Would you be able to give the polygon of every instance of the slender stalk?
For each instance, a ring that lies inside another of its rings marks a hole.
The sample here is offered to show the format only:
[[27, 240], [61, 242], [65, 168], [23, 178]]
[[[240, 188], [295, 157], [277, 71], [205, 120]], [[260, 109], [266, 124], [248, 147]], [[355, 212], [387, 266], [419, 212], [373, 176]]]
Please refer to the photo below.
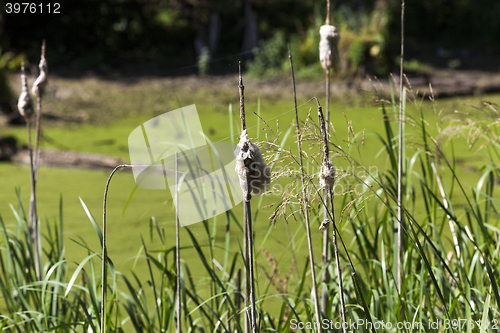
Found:
[[100, 324], [101, 332], [102, 333], [106, 332], [105, 308], [106, 298], [106, 290], [107, 286], [106, 277], [107, 273], [106, 266], [107, 253], [106, 242], [106, 225], [107, 227], [106, 217], [107, 195], [110, 182], [114, 174], [119, 170], [126, 167], [130, 167], [130, 165], [119, 165], [114, 168], [109, 177], [105, 186], [103, 201], [103, 227], [102, 250], [102, 256], [101, 277], [102, 275], [101, 284], [102, 293], [101, 296], [101, 326]]
[[330, 25], [331, 18], [330, 17], [330, 0], [327, 0], [327, 13], [326, 20], [325, 24], [328, 25]]
[[181, 299], [180, 276], [181, 273], [180, 268], [180, 249], [179, 226], [179, 198], [178, 193], [179, 189], [178, 178], [178, 152], [175, 152], [175, 191], [176, 223], [176, 257], [177, 279], [176, 283], [177, 283], [176, 287], [177, 299], [176, 308], [177, 324], [177, 328], [176, 333], [182, 333], [181, 324]]
[[241, 299], [241, 273], [241, 269], [238, 269], [237, 273], [236, 288], [237, 288], [236, 293], [236, 301], [235, 299], [236, 307], [237, 311], [235, 315], [236, 319], [236, 333], [240, 333], [240, 328], [239, 330], [240, 324], [240, 319]]
[[[328, 160], [329, 144], [328, 145], [329, 127], [329, 110], [330, 88], [330, 71], [328, 68], [326, 71], [326, 116], [325, 145], [325, 160]], [[327, 267], [329, 260], [329, 224], [327, 224], [323, 234], [323, 250], [322, 255], [323, 263], [323, 267]], [[326, 310], [328, 301], [328, 291], [326, 287], [323, 286], [321, 296], [321, 306], [322, 312], [326, 314]], [[324, 189], [324, 193], [323, 218], [324, 221], [329, 219], [328, 214], [328, 197], [329, 193], [328, 189]], [[324, 285], [328, 285], [329, 280], [328, 275], [328, 271], [329, 270], [325, 269], [322, 275], [322, 281]], [[327, 20], [329, 22], [329, 11], [328, 9]], [[329, 6], [329, 0], [328, 2], [328, 8]]]
[[[248, 236], [247, 223], [246, 204], [242, 207], [244, 208], [243, 231], [243, 253], [244, 257], [243, 257], [245, 265], [244, 266], [243, 284], [244, 286], [244, 307], [247, 309], [248, 305], [249, 285], [247, 276], [248, 276], [247, 264], [248, 260]], [[249, 325], [249, 320], [247, 314], [244, 317], [244, 333], [248, 333]]]
[[306, 194], [304, 177], [305, 179], [304, 171], [302, 153], [300, 129], [297, 107], [296, 90], [293, 66], [292, 56], [289, 48], [288, 49], [289, 53], [289, 57], [291, 69], [293, 88], [294, 98], [294, 102], [296, 126], [296, 130], [300, 163], [303, 204], [304, 214], [306, 222], [306, 227], [308, 242], [308, 249], [311, 268], [311, 272], [314, 302], [315, 309], [316, 325], [319, 333], [322, 333], [320, 311], [316, 279], [311, 233], [310, 230], [308, 210], [308, 202]]
[[[324, 131], [325, 139], [325, 160], [328, 160], [328, 155], [329, 147], [328, 143], [329, 129], [329, 120], [330, 114], [329, 110], [330, 94], [330, 70], [328, 67], [326, 71], [326, 130]], [[329, 260], [329, 223], [323, 233], [323, 246], [322, 253], [323, 267], [327, 267]], [[322, 312], [326, 314], [326, 312], [328, 301], [328, 289], [323, 286], [321, 294], [321, 306]], [[328, 213], [328, 197], [329, 193], [328, 189], [324, 189], [323, 221], [329, 220]], [[327, 6], [326, 25], [330, 25], [331, 19], [330, 0], [327, 0]], [[322, 281], [326, 287], [329, 281], [328, 269], [325, 269], [322, 275]], [[332, 208], [332, 215], [333, 213], [333, 206]]]
[[[248, 239], [247, 216], [246, 211], [247, 207], [244, 203], [243, 234], [243, 259], [245, 263], [244, 268], [243, 282], [244, 286], [244, 295], [245, 293], [244, 304], [245, 308], [249, 307], [248, 306], [249, 286], [247, 265], [248, 261]], [[240, 113], [241, 127], [242, 131], [246, 129], [246, 125], [244, 105], [244, 88], [242, 80], [241, 61], [239, 63], [239, 84], [238, 84], [240, 100]], [[244, 317], [244, 332], [248, 333], [249, 327], [249, 319], [246, 314]]]
[[340, 258], [338, 249], [337, 238], [338, 228], [337, 230], [336, 223], [334, 214], [333, 195], [333, 190], [331, 187], [329, 191], [330, 196], [330, 200], [332, 219], [332, 227], [333, 231], [332, 234], [335, 254], [337, 278], [339, 287], [340, 299], [340, 309], [343, 326], [342, 324], [343, 333], [347, 333], [347, 327], [348, 327], [346, 319], [345, 308], [343, 285], [342, 273], [340, 263]]
[[40, 266], [40, 262], [38, 236], [37, 210], [36, 209], [36, 185], [35, 172], [33, 152], [32, 144], [31, 131], [31, 122], [29, 118], [26, 118], [26, 122], [28, 139], [28, 146], [30, 161], [30, 168], [31, 190], [30, 202], [29, 211], [29, 223], [32, 234], [31, 235], [33, 242], [34, 246], [35, 264], [35, 269], [37, 281], [41, 281]]
[[239, 63], [239, 82], [238, 89], [239, 87], [240, 107], [240, 111], [241, 129], [242, 131], [246, 129], [245, 109], [244, 108], [244, 86], [242, 80], [241, 61]]
[[405, 2], [402, 0], [401, 5], [401, 47], [400, 70], [399, 95], [400, 96], [399, 105], [399, 136], [398, 159], [398, 176], [397, 199], [397, 213], [399, 225], [398, 228], [398, 263], [397, 261], [398, 273], [397, 280], [399, 293], [402, 293], [403, 270], [402, 266], [403, 262], [403, 230], [404, 222], [402, 202], [403, 180], [403, 144], [404, 146], [403, 137], [403, 120], [404, 116], [403, 103], [403, 68], [404, 46], [404, 14]]
[[251, 211], [250, 198], [247, 199], [249, 200], [245, 199], [246, 212], [247, 218], [246, 217], [247, 225], [248, 247], [248, 254], [250, 289], [251, 316], [251, 329], [252, 333], [256, 333], [259, 331], [257, 327], [256, 309], [255, 296], [255, 289], [254, 268], [253, 245], [253, 237], [252, 224]]
[[[340, 308], [343, 332], [347, 333], [347, 329], [348, 325], [346, 320], [345, 309], [342, 274], [341, 270], [339, 253], [338, 249], [337, 234], [338, 230], [336, 224], [334, 210], [334, 197], [333, 186], [328, 186], [323, 193], [325, 193], [324, 200], [325, 201], [324, 210], [327, 215], [325, 219], [328, 219], [328, 205], [330, 206], [332, 226], [333, 224], [332, 238], [334, 247], [336, 264], [336, 270], [339, 287], [340, 301]], [[328, 133], [327, 128], [321, 107], [317, 99], [318, 107], [318, 115], [320, 126], [320, 130], [323, 136], [324, 146], [324, 165], [328, 165], [329, 159], [329, 154]], [[324, 231], [324, 234], [327, 234], [327, 226]]]
[[40, 132], [40, 117], [42, 106], [42, 97], [41, 93], [37, 100], [36, 123], [36, 132], [35, 146], [34, 153], [36, 158], [33, 165], [32, 195], [31, 198], [33, 208], [32, 213], [33, 237], [35, 249], [35, 260], [37, 280], [40, 281], [41, 279], [41, 261], [39, 247], [39, 226], [37, 214], [36, 203], [36, 184], [38, 176], [38, 172], [40, 160], [39, 142]]
[[[36, 122], [36, 127], [35, 152], [36, 156], [35, 167], [35, 181], [37, 180], [38, 176], [38, 172], [40, 161], [40, 155], [39, 146], [41, 127], [41, 116], [42, 106], [43, 90], [40, 90], [40, 92], [37, 99]], [[45, 59], [45, 40], [43, 40], [41, 50], [41, 57]]]
[[[250, 295], [250, 324], [251, 332], [254, 333], [258, 332], [256, 315], [255, 292], [254, 269], [253, 244], [252, 217], [251, 219], [251, 202], [250, 204], [251, 197], [249, 187], [247, 182], [246, 187], [246, 196], [244, 199], [244, 223], [245, 221], [244, 234], [246, 230], [246, 238], [247, 243], [246, 250], [244, 248], [245, 255], [247, 255], [249, 287], [247, 282], [245, 285], [249, 290], [250, 294], [246, 293], [247, 299]], [[240, 110], [241, 128], [242, 132], [246, 129], [246, 125], [244, 105], [244, 87], [242, 79], [241, 62], [239, 62], [239, 82]], [[248, 167], [246, 170], [247, 174], [246, 179], [248, 179]], [[247, 322], [244, 330], [248, 329]]]
[[[30, 219], [31, 217], [30, 225], [32, 228], [32, 237], [35, 249], [35, 267], [37, 279], [39, 282], [41, 279], [41, 252], [39, 230], [39, 225], [36, 206], [36, 185], [40, 161], [40, 153], [39, 146], [41, 126], [41, 113], [42, 107], [43, 89], [40, 89], [37, 98], [37, 105], [35, 115], [35, 136], [34, 159], [32, 167], [32, 192], [30, 200]], [[45, 56], [45, 40], [42, 41], [41, 54], [42, 60]]]

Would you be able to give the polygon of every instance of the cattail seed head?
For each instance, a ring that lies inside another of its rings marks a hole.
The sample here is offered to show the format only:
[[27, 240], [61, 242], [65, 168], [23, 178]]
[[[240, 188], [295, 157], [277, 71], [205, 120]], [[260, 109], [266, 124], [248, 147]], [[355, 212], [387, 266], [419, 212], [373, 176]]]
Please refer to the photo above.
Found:
[[328, 219], [326, 219], [323, 221], [322, 222], [319, 228], [320, 231], [325, 231], [327, 228], [330, 222]]
[[42, 47], [42, 54], [41, 59], [39, 65], [40, 73], [33, 85], [32, 89], [32, 93], [38, 97], [40, 97], [45, 91], [46, 87], [48, 83], [48, 67], [47, 62], [45, 56], [45, 42]]
[[334, 183], [335, 179], [335, 169], [333, 164], [331, 161], [327, 161], [322, 164], [320, 173], [319, 174], [319, 185], [321, 189], [329, 189], [333, 188]]
[[270, 184], [271, 174], [269, 166], [266, 165], [263, 157], [258, 146], [250, 141], [246, 130], [243, 130], [240, 137], [240, 140], [235, 151], [236, 163], [235, 170], [238, 174], [241, 186], [245, 200], [249, 200], [252, 192], [255, 195], [259, 195], [266, 191]]
[[21, 76], [22, 84], [22, 91], [19, 97], [18, 102], [18, 108], [19, 112], [22, 116], [26, 118], [30, 118], [34, 113], [33, 101], [29, 92], [26, 75], [25, 76], [24, 69], [24, 62], [23, 60], [22, 67], [22, 72]]
[[326, 70], [332, 68], [336, 68], [339, 62], [338, 44], [339, 42], [340, 36], [337, 31], [336, 27], [329, 25], [324, 25], [320, 27], [320, 34], [321, 38], [319, 46], [320, 60], [322, 67]]

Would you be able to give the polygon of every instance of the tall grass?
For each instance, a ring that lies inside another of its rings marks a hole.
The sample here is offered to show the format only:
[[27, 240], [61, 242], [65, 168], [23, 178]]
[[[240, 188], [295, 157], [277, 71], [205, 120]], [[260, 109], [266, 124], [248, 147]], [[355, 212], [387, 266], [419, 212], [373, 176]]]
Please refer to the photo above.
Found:
[[[476, 185], [470, 187], [458, 178], [453, 153], [445, 153], [438, 138], [431, 136], [422, 107], [411, 115], [407, 112], [406, 125], [412, 138], [405, 163], [408, 171], [407, 191], [403, 197], [405, 218], [408, 222], [403, 230], [409, 241], [403, 259], [403, 294], [399, 291], [393, 269], [396, 265], [392, 222], [397, 216], [397, 136], [392, 118], [386, 109], [390, 102], [382, 102], [381, 110], [384, 117], [381, 122], [386, 134], [378, 136], [381, 150], [378, 158], [387, 160], [387, 169], [362, 177], [353, 172], [338, 170], [338, 184], [362, 184], [364, 191], [360, 193], [349, 191], [336, 194], [342, 209], [338, 219], [340, 263], [344, 285], [347, 321], [364, 319], [368, 323], [408, 323], [407, 331], [428, 331], [439, 319], [441, 327], [455, 327], [454, 331], [460, 331], [457, 319], [465, 319], [468, 325], [474, 321], [472, 328], [463, 331], [478, 332], [481, 325], [491, 324], [485, 331], [494, 332], [492, 326], [499, 314], [498, 263], [499, 206], [496, 181], [500, 177], [499, 162], [498, 128], [483, 122], [471, 124], [469, 130], [480, 128], [482, 133], [479, 144], [490, 143], [482, 152], [487, 158]], [[1, 218], [0, 288], [2, 293], [2, 307], [0, 323], [3, 330], [17, 332], [46, 332], [99, 331], [101, 316], [99, 291], [101, 275], [95, 262], [102, 251], [82, 248], [88, 255], [75, 269], [70, 270], [66, 258], [62, 202], [58, 220], [48, 224], [44, 236], [44, 279], [37, 281], [34, 264], [30, 258], [34, 250], [19, 191], [19, 204]], [[122, 273], [115, 270], [109, 257], [106, 284], [109, 296], [105, 304], [106, 331], [150, 332], [175, 330], [177, 267], [175, 263], [175, 245], [169, 242], [161, 225], [152, 218], [151, 229], [153, 237], [160, 240], [160, 246], [151, 250], [144, 240], [141, 247], [141, 256], [136, 259], [148, 262], [148, 280], [141, 280], [135, 272]], [[238, 273], [244, 264], [242, 250], [234, 252], [233, 234], [244, 230], [239, 218], [229, 212], [216, 220], [228, 225], [223, 236], [225, 259], [221, 263], [206, 246], [187, 228], [189, 240], [208, 279], [195, 279], [191, 268], [181, 259], [183, 273], [180, 277], [183, 329], [187, 332], [202, 329], [206, 332], [222, 332], [243, 331], [244, 308], [238, 306], [241, 290]], [[282, 279], [283, 292], [275, 295], [280, 301], [281, 307], [270, 306], [266, 290], [256, 290], [256, 302], [261, 318], [261, 331], [289, 332], [299, 322], [316, 322], [310, 262], [304, 266], [298, 267], [299, 279]], [[304, 174], [306, 195], [311, 207], [311, 223], [320, 225], [322, 212], [314, 208], [322, 199], [313, 174]], [[333, 271], [328, 270], [331, 282], [326, 286], [331, 300], [323, 317], [336, 323], [342, 322], [337, 309], [340, 304], [338, 280]], [[322, 136], [316, 123], [307, 119], [299, 120], [305, 145], [316, 147]], [[295, 155], [278, 141], [276, 151], [268, 150], [275, 160], [274, 173], [284, 173], [281, 167]], [[296, 207], [293, 200], [289, 200], [281, 207], [293, 213], [305, 234], [304, 215]], [[369, 171], [354, 160], [347, 150], [330, 141], [337, 157]], [[300, 233], [291, 235], [294, 254], [305, 258]], [[85, 204], [84, 208], [101, 242], [103, 234]], [[208, 240], [214, 236], [208, 220], [203, 225]], [[450, 220], [456, 232], [456, 243], [449, 232]], [[276, 215], [277, 228], [283, 228], [281, 214]], [[314, 153], [305, 156], [305, 161], [313, 163]], [[460, 128], [450, 128], [451, 133], [457, 133]], [[361, 326], [357, 331], [371, 331]], [[347, 258], [348, 254], [352, 259], [352, 267]], [[315, 280], [322, 279], [320, 271]], [[401, 331], [394, 328], [387, 331]]]
[[[500, 206], [497, 193], [500, 174], [499, 114], [494, 105], [489, 105], [491, 119], [463, 124], [450, 123], [433, 136], [434, 129], [426, 121], [426, 106], [416, 102], [409, 91], [402, 93], [405, 131], [397, 131], [399, 118], [395, 101], [380, 100], [382, 134], [373, 135], [380, 150], [377, 158], [382, 166], [375, 172], [354, 158], [352, 152], [365, 139], [360, 132], [349, 138], [326, 137], [335, 161], [357, 168], [336, 170], [336, 184], [346, 189], [335, 193], [337, 213], [333, 229], [338, 240], [337, 270], [324, 268], [312, 255], [313, 247], [320, 248], [319, 242], [314, 244], [310, 224], [320, 226], [323, 220], [324, 191], [317, 185], [317, 175], [324, 157], [324, 128], [310, 115], [296, 114], [295, 126], [276, 130], [275, 141], [259, 142], [273, 171], [273, 182], [285, 186], [271, 214], [271, 219], [290, 253], [301, 265], [284, 271], [273, 254], [262, 251], [273, 228], [269, 226], [263, 239], [255, 239], [255, 259], [250, 259], [251, 243], [246, 250], [243, 244], [253, 232], [240, 236], [248, 225], [231, 211], [201, 223], [203, 231], [195, 233], [188, 227], [184, 228], [190, 244], [182, 248], [170, 240], [163, 224], [152, 217], [150, 221], [150, 240], [156, 239], [160, 243], [155, 245], [142, 238], [136, 260], [147, 264], [147, 279], [141, 279], [137, 271], [119, 272], [106, 252], [106, 225], [100, 228], [86, 205], [82, 205], [102, 247], [94, 251], [86, 246], [83, 239], [78, 240], [87, 256], [73, 268], [66, 258], [66, 240], [62, 200], [57, 220], [47, 223], [43, 234], [42, 279], [38, 280], [33, 259], [36, 249], [31, 237], [29, 220], [22, 205], [22, 193], [18, 190], [18, 202], [11, 212], [0, 215], [0, 328], [8, 332], [172, 332], [178, 329], [187, 332], [243, 332], [248, 312], [255, 310], [250, 326], [265, 332], [318, 331], [341, 331], [343, 321], [361, 323], [355, 331], [423, 332], [434, 331], [495, 332], [499, 314]], [[452, 139], [450, 150], [443, 149], [443, 137], [471, 135], [479, 132], [472, 140], [485, 160], [474, 184], [466, 184], [460, 179]], [[258, 263], [260, 251], [271, 266], [271, 273], [260, 267], [265, 284], [256, 283], [251, 292], [256, 298], [253, 304], [241, 306], [242, 294], [246, 299], [251, 293], [242, 292], [242, 267], [250, 273], [249, 262]], [[398, 221], [398, 208], [406, 223], [399, 225], [407, 243], [398, 266], [399, 249], [394, 244], [394, 221]], [[403, 156], [406, 180], [398, 200], [398, 156]], [[325, 311], [319, 310], [317, 282], [329, 293]], [[263, 200], [256, 200], [246, 212], [253, 217], [264, 214]], [[178, 254], [190, 248], [198, 263], [188, 265]], [[300, 149], [286, 143], [295, 128]], [[215, 235], [216, 224], [226, 225], [225, 234]], [[405, 155], [398, 154], [401, 141], [405, 143]], [[297, 220], [295, 230], [291, 232], [287, 224]], [[399, 267], [402, 271], [401, 287], [396, 276]], [[310, 330], [305, 328], [319, 322], [323, 325]], [[342, 309], [345, 302], [345, 320], [337, 309]], [[215, 255], [215, 248], [220, 248], [222, 256]], [[326, 282], [322, 278], [324, 271], [328, 276]]]
[[322, 333], [321, 324], [321, 318], [315, 270], [315, 265], [312, 242], [309, 217], [309, 201], [306, 192], [305, 175], [304, 170], [302, 146], [302, 140], [298, 115], [296, 93], [296, 89], [295, 80], [292, 57], [290, 50], [289, 51], [289, 55], [293, 89], [295, 117], [295, 121], [298, 150], [300, 171], [301, 187], [302, 200], [301, 205], [302, 213], [305, 219], [305, 224], [307, 235], [309, 260], [311, 266], [312, 292], [315, 315], [316, 325], [318, 332]]

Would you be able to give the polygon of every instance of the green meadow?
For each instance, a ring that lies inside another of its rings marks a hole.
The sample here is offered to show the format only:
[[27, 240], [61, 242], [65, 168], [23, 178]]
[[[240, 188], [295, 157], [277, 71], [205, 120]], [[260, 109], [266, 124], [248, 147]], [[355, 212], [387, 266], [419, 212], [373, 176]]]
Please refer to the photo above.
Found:
[[[190, 87], [188, 82], [156, 79], [128, 82], [91, 79], [74, 80], [56, 78], [51, 83], [58, 91], [44, 103], [44, 109], [51, 117], [43, 118], [42, 147], [96, 153], [128, 160], [128, 136], [133, 129], [153, 117], [182, 106], [196, 104], [205, 135], [212, 141], [239, 141], [239, 106], [237, 85], [227, 81], [220, 89], [209, 85]], [[432, 100], [425, 98], [409, 98], [406, 103], [405, 133], [407, 168], [418, 165], [416, 152], [422, 152], [421, 132], [422, 114], [425, 119], [427, 133], [441, 147], [442, 161], [437, 163], [460, 220], [466, 216], [457, 210], [466, 205], [466, 198], [452, 179], [457, 177], [468, 194], [475, 187], [485, 171], [483, 167], [491, 159], [498, 158], [485, 148], [480, 127], [471, 125], [481, 122], [488, 126], [498, 120], [498, 115], [484, 101], [499, 105], [500, 95]], [[386, 135], [381, 103], [374, 100], [376, 96], [351, 93], [345, 96], [333, 95], [330, 107], [330, 120], [333, 127], [331, 141], [337, 146], [332, 160], [339, 172], [355, 174], [337, 183], [335, 207], [341, 237], [349, 250], [356, 251], [356, 232], [351, 223], [360, 217], [346, 209], [348, 202], [367, 192], [367, 186], [355, 181], [356, 177], [368, 183], [371, 175], [378, 177], [392, 168], [381, 139]], [[151, 281], [141, 237], [149, 252], [160, 258], [164, 250], [175, 245], [175, 211], [171, 194], [167, 191], [136, 188], [131, 171], [122, 170], [111, 180], [107, 205], [108, 223], [108, 255], [116, 270], [127, 274], [133, 271], [138, 280]], [[65, 250], [70, 276], [80, 262], [90, 254], [100, 252], [99, 238], [82, 205], [82, 200], [101, 227], [104, 186], [111, 170], [92, 170], [41, 166], [37, 188], [37, 201], [42, 233], [59, 222], [61, 201], [64, 224]], [[278, 179], [269, 193], [252, 199], [255, 238], [257, 289], [261, 297], [260, 307], [271, 306], [270, 314], [278, 316], [282, 301], [271, 296], [283, 291], [278, 278], [287, 276], [290, 286], [300, 283], [307, 258], [307, 241], [303, 222], [295, 217], [270, 219], [282, 199], [280, 191], [297, 175]], [[276, 95], [266, 91], [270, 86], [259, 87], [259, 81], [249, 81], [245, 86], [245, 106], [250, 137], [260, 144], [265, 157], [272, 158], [273, 152], [263, 141], [276, 141], [292, 154], [297, 154], [291, 84]], [[221, 274], [219, 267], [227, 267], [229, 258], [239, 252], [242, 245], [242, 203], [228, 213], [188, 227], [206, 254], [210, 253], [214, 270]], [[8, 229], [16, 231], [17, 223], [12, 210], [19, 212], [20, 202], [27, 211], [30, 191], [29, 166], [2, 162], [0, 166], [0, 215]], [[180, 232], [182, 261], [189, 267], [191, 276], [201, 285], [210, 285], [210, 279], [187, 232], [184, 228]], [[300, 126], [317, 124], [316, 102], [310, 98], [317, 96], [324, 107], [324, 94], [321, 90], [315, 95], [298, 92]], [[311, 226], [316, 262], [320, 271], [322, 235], [318, 228], [323, 216], [318, 202], [311, 204]], [[428, 217], [425, 198], [418, 192], [407, 194], [415, 221], [423, 223]], [[312, 140], [306, 143], [304, 152], [307, 156], [306, 171], [313, 177], [319, 170], [317, 153], [321, 148]], [[1, 127], [0, 135], [14, 135], [22, 145], [26, 143], [25, 127]], [[393, 107], [386, 102], [387, 119], [396, 134], [397, 124]], [[442, 231], [443, 249], [453, 250], [450, 231]], [[298, 168], [278, 163], [272, 172], [280, 173], [280, 168]], [[454, 175], [447, 170], [445, 158], [453, 164]], [[372, 195], [366, 200], [366, 206], [379, 199]], [[417, 174], [408, 174], [409, 179], [417, 183]], [[354, 263], [362, 262], [361, 256], [353, 256]], [[499, 200], [497, 183], [493, 200]], [[162, 230], [166, 242], [160, 239], [158, 230]], [[199, 295], [209, 296], [208, 288]], [[445, 216], [437, 206], [438, 216]], [[498, 229], [498, 220], [491, 222]], [[363, 212], [363, 203], [357, 209]], [[97, 257], [95, 266], [101, 265]]]
[[[50, 99], [45, 106], [49, 113], [72, 119], [83, 110], [90, 119], [78, 124], [57, 120], [44, 120], [44, 138], [41, 147], [96, 153], [128, 160], [128, 136], [133, 129], [153, 117], [181, 106], [196, 104], [205, 135], [212, 141], [237, 141], [239, 134], [238, 86], [231, 90], [228, 83], [220, 92], [208, 86], [192, 92], [191, 87], [177, 87], [175, 91], [165, 90], [157, 80], [150, 83], [146, 81], [134, 84], [92, 79], [79, 81], [57, 79], [54, 84], [61, 92], [60, 100]], [[168, 231], [175, 232], [172, 196], [168, 191], [136, 189], [132, 174], [123, 170], [112, 181], [108, 200], [109, 228], [109, 252], [117, 267], [130, 267], [141, 247], [140, 234], [146, 239], [149, 235], [150, 218], [154, 217]], [[104, 186], [110, 171], [52, 167], [41, 167], [38, 188], [39, 211], [43, 224], [52, 222], [59, 217], [59, 202], [62, 197], [66, 232], [72, 238], [84, 241], [94, 251], [99, 251], [98, 238], [83, 209], [79, 199], [83, 200], [97, 220], [101, 221]], [[381, 145], [376, 136], [383, 134], [382, 113], [378, 104], [361, 95], [356, 98], [352, 96], [332, 98], [331, 121], [333, 128], [333, 142], [343, 147], [360, 165], [353, 165], [340, 158], [334, 161], [336, 167], [364, 174], [362, 166], [369, 170], [386, 169], [388, 160], [380, 156]], [[411, 117], [418, 119], [417, 107], [421, 104], [432, 135], [437, 136], [438, 130], [453, 121], [479, 120], [490, 116], [485, 110], [479, 111], [484, 100], [498, 103], [500, 95], [439, 100], [434, 104], [428, 100], [418, 100], [407, 108], [409, 120], [407, 137], [411, 148], [412, 136], [419, 135], [411, 126]], [[294, 118], [291, 93], [284, 93], [281, 99], [268, 101], [259, 95], [258, 82], [247, 86], [246, 108], [250, 137], [273, 140], [276, 136], [278, 122], [280, 131], [286, 132]], [[12, 214], [10, 206], [18, 207], [16, 189], [21, 190], [24, 207], [28, 207], [29, 191], [29, 166], [1, 163], [0, 213], [7, 222]], [[465, 184], [474, 185], [482, 173], [477, 169], [486, 158], [465, 136], [443, 138], [444, 152], [450, 152], [453, 147], [457, 163], [457, 175]], [[281, 254], [288, 240], [282, 238], [283, 220], [270, 230], [269, 239], [263, 245], [269, 253]], [[266, 235], [270, 222], [268, 218], [272, 210], [262, 208], [256, 221], [257, 243]], [[299, 116], [305, 120], [310, 110], [312, 118], [316, 118], [315, 103], [310, 95], [299, 98]], [[76, 243], [68, 242], [68, 256], [77, 263], [88, 254]], [[15, 135], [22, 145], [26, 143], [25, 127], [2, 128], [2, 135]], [[263, 207], [277, 201], [277, 196], [273, 193], [263, 196]], [[291, 134], [287, 143], [296, 152], [295, 139]], [[241, 216], [241, 204], [233, 209], [235, 216]], [[229, 105], [232, 109], [233, 129], [230, 125]], [[218, 231], [224, 230], [225, 222], [219, 222]], [[265, 125], [254, 113], [259, 111]], [[285, 268], [290, 265], [280, 260]], [[194, 224], [193, 231], [201, 228]], [[235, 238], [239, 229], [234, 228]], [[320, 246], [318, 237], [318, 257]]]

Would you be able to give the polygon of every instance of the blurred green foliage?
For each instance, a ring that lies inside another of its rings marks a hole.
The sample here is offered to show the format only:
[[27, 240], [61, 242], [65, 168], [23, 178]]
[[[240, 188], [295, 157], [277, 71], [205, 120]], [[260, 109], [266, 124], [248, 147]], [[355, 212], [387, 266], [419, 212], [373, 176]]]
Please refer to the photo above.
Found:
[[[0, 11], [0, 46], [17, 54], [25, 51], [29, 59], [39, 58], [41, 40], [46, 38], [49, 65], [51, 69], [60, 69], [103, 71], [112, 68], [123, 68], [123, 65], [140, 63], [163, 68], [177, 68], [192, 65], [195, 73], [198, 58], [194, 44], [196, 38], [207, 41], [212, 14], [216, 13], [220, 19], [219, 43], [215, 52], [211, 50], [211, 71], [215, 59], [227, 57], [246, 58], [241, 54], [245, 31], [245, 0], [130, 0], [57, 0], [61, 5], [60, 14], [7, 14], [4, 10]], [[500, 0], [484, 0], [480, 2], [469, 0], [452, 1], [446, 0], [406, 0], [405, 34], [409, 52], [421, 49], [423, 45], [440, 46], [448, 48], [467, 48], [471, 53], [480, 52], [498, 53], [500, 49]], [[298, 69], [309, 75], [317, 69], [318, 28], [325, 22], [326, 0], [248, 0], [256, 16], [261, 49], [254, 54], [255, 60], [250, 67], [257, 76], [279, 72], [287, 60], [286, 43], [290, 43]], [[342, 73], [351, 75], [361, 72], [386, 73], [395, 65], [394, 59], [399, 52], [400, 30], [400, 0], [332, 0], [332, 23], [340, 29], [342, 48]], [[0, 5], [3, 9], [7, 0], [0, 0]]]
[[10, 104], [14, 96], [8, 84], [7, 72], [18, 69], [20, 67], [22, 59], [22, 55], [16, 55], [11, 52], [2, 52], [2, 48], [0, 46], [0, 111], [7, 113], [11, 112], [12, 108]]

